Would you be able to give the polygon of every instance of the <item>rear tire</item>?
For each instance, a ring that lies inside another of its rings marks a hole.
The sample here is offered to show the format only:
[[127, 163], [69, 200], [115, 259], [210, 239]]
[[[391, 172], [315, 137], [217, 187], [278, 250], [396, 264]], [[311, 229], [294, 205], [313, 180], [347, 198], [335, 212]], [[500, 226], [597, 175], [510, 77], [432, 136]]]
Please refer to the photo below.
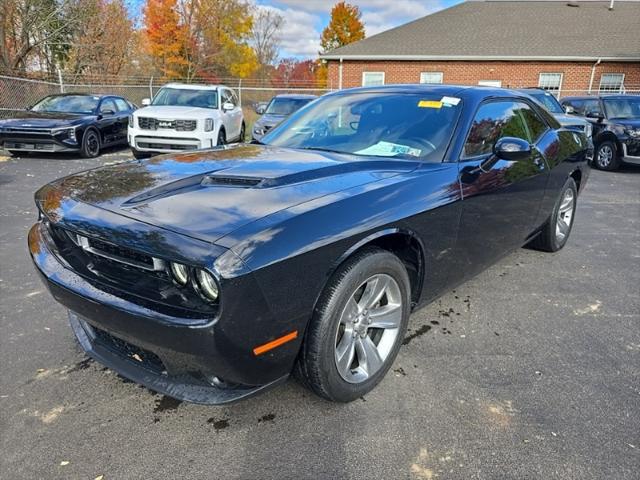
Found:
[[92, 128], [88, 128], [84, 133], [82, 138], [81, 153], [82, 157], [87, 158], [95, 158], [99, 156], [101, 147], [100, 138], [98, 132]]
[[242, 122], [240, 134], [239, 139], [239, 143], [244, 143], [246, 140], [246, 127], [244, 122]]
[[564, 247], [570, 235], [575, 217], [575, 212], [577, 204], [577, 188], [574, 180], [570, 176], [563, 187], [554, 207], [552, 214], [543, 227], [539, 235], [531, 241], [529, 245], [533, 248], [543, 251], [550, 252], [554, 252], [558, 251]]
[[393, 254], [377, 248], [367, 248], [346, 261], [330, 279], [319, 301], [306, 333], [294, 371], [295, 375], [306, 387], [327, 400], [339, 402], [349, 402], [361, 397], [373, 389], [383, 378], [392, 364], [402, 343], [407, 327], [410, 311], [410, 281], [403, 263]]
[[615, 142], [607, 140], [599, 144], [595, 154], [594, 163], [597, 169], [608, 171], [613, 171], [618, 169], [620, 165], [620, 160]]

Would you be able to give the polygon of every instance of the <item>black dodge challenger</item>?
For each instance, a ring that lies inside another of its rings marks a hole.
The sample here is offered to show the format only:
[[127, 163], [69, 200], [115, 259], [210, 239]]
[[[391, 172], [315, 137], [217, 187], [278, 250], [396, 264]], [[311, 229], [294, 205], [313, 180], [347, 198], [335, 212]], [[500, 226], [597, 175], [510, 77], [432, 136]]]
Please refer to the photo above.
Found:
[[7, 150], [13, 155], [23, 155], [32, 152], [66, 152], [75, 151], [88, 158], [98, 157], [102, 147], [127, 144], [127, 132], [129, 115], [136, 109], [135, 105], [121, 97], [110, 95], [100, 95], [72, 93], [47, 96], [23, 112], [10, 119], [0, 120], [0, 148]]
[[162, 393], [191, 402], [221, 404], [249, 396], [283, 381], [293, 372], [307, 387], [328, 400], [347, 402], [362, 396], [380, 382], [397, 356], [411, 312], [525, 244], [553, 253], [565, 246], [574, 221], [577, 198], [587, 181], [594, 146], [582, 132], [562, 129], [555, 119], [525, 95], [502, 89], [444, 86], [403, 85], [347, 90], [329, 94], [300, 110], [263, 138], [262, 144], [226, 147], [98, 168], [63, 178], [43, 187], [34, 196], [41, 216], [29, 233], [29, 247], [34, 263], [55, 299], [68, 308], [72, 329], [86, 353], [122, 375]]

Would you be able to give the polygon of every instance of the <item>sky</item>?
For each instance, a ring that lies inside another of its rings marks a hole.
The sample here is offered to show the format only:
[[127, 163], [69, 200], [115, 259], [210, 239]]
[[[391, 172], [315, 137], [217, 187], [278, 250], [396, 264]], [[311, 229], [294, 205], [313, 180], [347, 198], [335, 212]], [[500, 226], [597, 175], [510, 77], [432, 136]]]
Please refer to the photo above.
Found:
[[[299, 58], [316, 57], [320, 48], [319, 41], [321, 32], [329, 22], [330, 10], [337, 0], [249, 0], [258, 6], [275, 10], [284, 17], [285, 23], [281, 35], [281, 58], [292, 57]], [[346, 0], [352, 4], [357, 5], [361, 11], [367, 37], [400, 25], [461, 2], [463, 0]], [[144, 0], [125, 0], [133, 17], [138, 17]]]

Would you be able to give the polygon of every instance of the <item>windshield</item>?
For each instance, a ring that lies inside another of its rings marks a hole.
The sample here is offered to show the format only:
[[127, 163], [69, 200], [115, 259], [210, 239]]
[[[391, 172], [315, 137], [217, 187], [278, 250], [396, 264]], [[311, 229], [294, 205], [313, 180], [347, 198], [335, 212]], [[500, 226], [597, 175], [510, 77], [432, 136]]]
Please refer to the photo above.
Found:
[[277, 97], [272, 99], [267, 108], [265, 112], [267, 114], [287, 116], [293, 113], [311, 101], [313, 99], [307, 98], [302, 99], [290, 98], [279, 98]]
[[562, 107], [555, 97], [551, 93], [541, 92], [528, 92], [533, 98], [550, 112], [553, 113], [565, 113]]
[[69, 95], [67, 96], [52, 96], [44, 98], [33, 107], [32, 110], [38, 112], [72, 113], [81, 114], [90, 114], [94, 113], [101, 98], [95, 96], [81, 95]]
[[607, 115], [608, 118], [636, 118], [640, 117], [640, 96], [636, 97], [620, 98], [612, 98], [603, 100]]
[[437, 96], [430, 93], [415, 94], [370, 92], [331, 95], [321, 98], [306, 108], [297, 112], [265, 136], [261, 142], [270, 145], [295, 148], [326, 150], [363, 156], [392, 157], [441, 160], [453, 132], [461, 107], [459, 98]]
[[217, 90], [200, 90], [173, 88], [162, 88], [153, 99], [151, 105], [158, 106], [183, 106], [215, 109], [218, 107], [217, 94]]

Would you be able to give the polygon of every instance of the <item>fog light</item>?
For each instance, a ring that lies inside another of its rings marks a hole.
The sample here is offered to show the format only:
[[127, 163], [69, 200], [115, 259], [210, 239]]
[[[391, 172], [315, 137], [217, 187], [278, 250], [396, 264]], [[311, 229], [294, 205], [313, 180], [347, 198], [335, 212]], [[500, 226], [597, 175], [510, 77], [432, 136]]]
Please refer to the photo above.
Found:
[[170, 269], [174, 279], [179, 285], [186, 285], [188, 281], [188, 268], [184, 265], [173, 261], [170, 265]]
[[201, 293], [207, 300], [211, 301], [215, 301], [218, 297], [218, 287], [215, 280], [212, 275], [207, 272], [203, 270], [197, 270], [197, 281], [199, 289]]

